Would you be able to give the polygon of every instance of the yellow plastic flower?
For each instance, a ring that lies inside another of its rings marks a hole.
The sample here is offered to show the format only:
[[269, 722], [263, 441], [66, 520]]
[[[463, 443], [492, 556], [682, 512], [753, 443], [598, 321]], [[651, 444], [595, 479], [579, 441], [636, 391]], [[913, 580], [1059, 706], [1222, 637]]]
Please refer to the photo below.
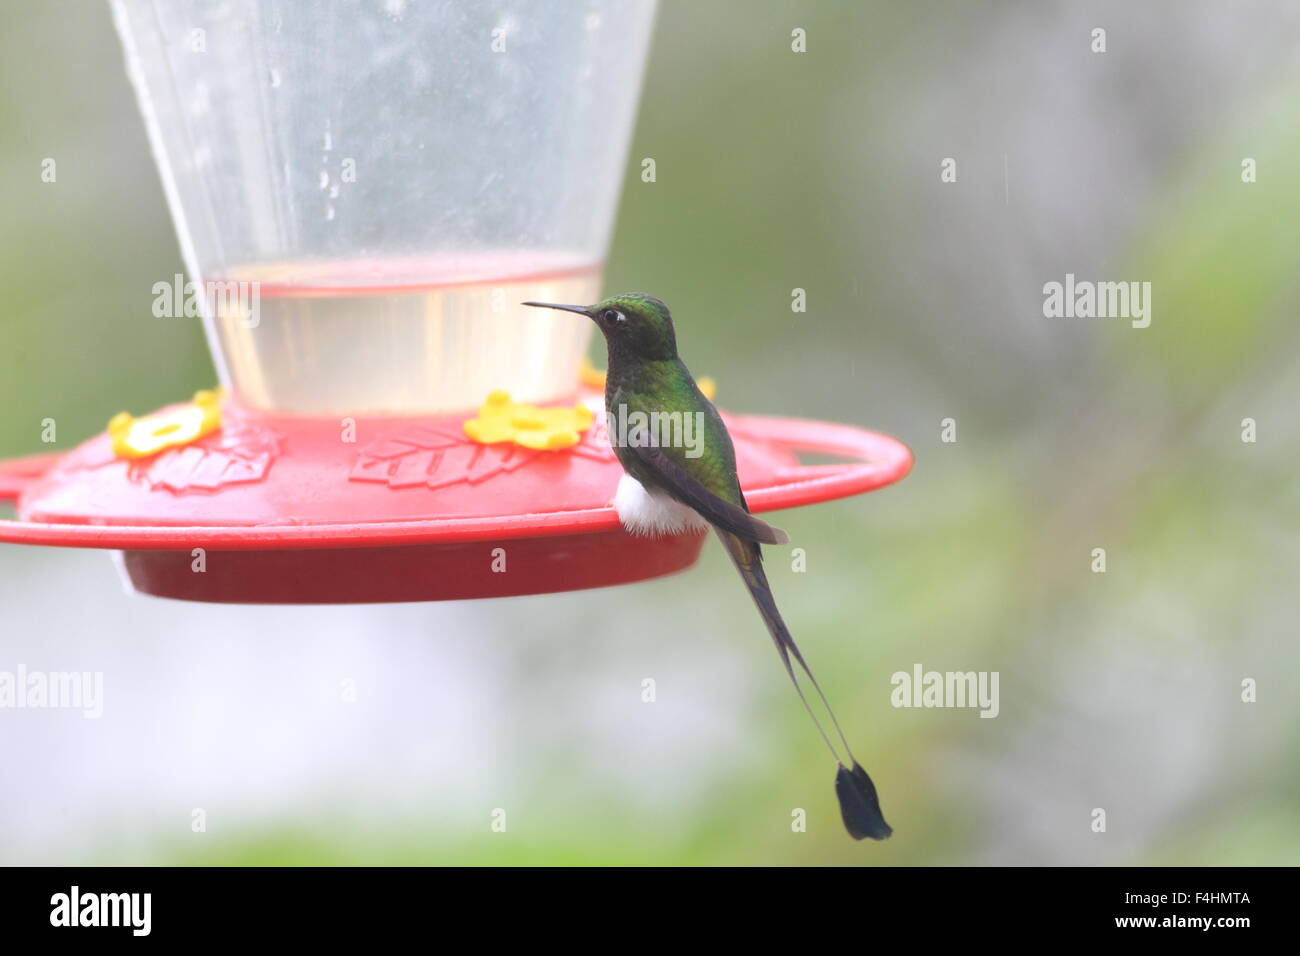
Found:
[[[584, 357], [580, 369], [579, 377], [582, 385], [599, 390], [604, 390], [606, 379], [606, 372], [595, 369], [588, 358]], [[697, 384], [704, 396], [712, 401], [716, 395], [717, 387], [715, 380], [707, 376], [702, 376], [697, 380]]]
[[562, 407], [540, 407], [514, 402], [507, 392], [498, 390], [491, 393], [478, 411], [477, 417], [466, 421], [463, 426], [466, 436], [480, 444], [492, 444], [509, 441], [526, 448], [538, 450], [556, 450], [574, 446], [581, 441], [581, 433], [594, 425], [594, 415], [586, 406]]
[[203, 390], [195, 393], [191, 403], [176, 409], [137, 419], [126, 412], [120, 412], [109, 421], [108, 428], [114, 454], [119, 458], [140, 459], [151, 457], [166, 449], [189, 444], [221, 428], [220, 397], [217, 391]]

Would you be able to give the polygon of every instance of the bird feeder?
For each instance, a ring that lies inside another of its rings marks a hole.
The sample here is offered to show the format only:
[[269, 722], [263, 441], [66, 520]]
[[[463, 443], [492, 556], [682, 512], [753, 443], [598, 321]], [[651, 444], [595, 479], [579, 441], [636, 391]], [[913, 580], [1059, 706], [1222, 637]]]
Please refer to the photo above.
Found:
[[[622, 471], [603, 433], [599, 383], [582, 367], [592, 328], [581, 315], [526, 309], [522, 301], [596, 302], [653, 18], [653, 2], [486, 4], [378, 2], [359, 4], [113, 0], [115, 19], [191, 282], [160, 282], [139, 318], [200, 313], [220, 386], [146, 416], [105, 410], [106, 430], [68, 453], [0, 462], [0, 497], [16, 501], [17, 520], [0, 522], [0, 542], [117, 550], [129, 584], [141, 593], [187, 600], [262, 603], [338, 603], [441, 600], [574, 590], [641, 580], [686, 569], [698, 559], [702, 535], [637, 539], [623, 530], [610, 503]], [[723, 413], [735, 442], [741, 481], [753, 512], [805, 505], [872, 490], [904, 476], [911, 454], [896, 440], [851, 426]], [[803, 465], [800, 452], [838, 461]]]

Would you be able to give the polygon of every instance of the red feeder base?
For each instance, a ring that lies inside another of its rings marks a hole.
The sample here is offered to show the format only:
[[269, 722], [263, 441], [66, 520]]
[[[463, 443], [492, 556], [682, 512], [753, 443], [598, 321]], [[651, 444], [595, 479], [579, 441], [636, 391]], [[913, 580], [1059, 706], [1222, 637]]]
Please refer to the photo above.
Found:
[[[135, 590], [154, 596], [223, 603], [334, 604], [450, 600], [556, 592], [622, 584], [674, 573], [694, 565], [706, 538], [704, 534], [677, 536], [650, 543], [618, 531], [491, 542], [472, 542], [392, 547], [233, 551], [210, 551], [206, 554], [207, 572], [195, 573], [190, 552], [133, 550], [124, 552], [122, 564]], [[492, 553], [498, 547], [504, 552], [496, 558]]]
[[[139, 462], [115, 458], [108, 435], [98, 435], [65, 456], [45, 456], [0, 463], [0, 499], [17, 499], [19, 521], [0, 521], [0, 542], [115, 549], [135, 590], [155, 596], [234, 603], [358, 603], [502, 597], [621, 584], [681, 571], [694, 563], [706, 538], [699, 534], [649, 539], [628, 535], [609, 504], [622, 471], [598, 425], [577, 446], [561, 451], [533, 451], [509, 444], [484, 446], [463, 435], [464, 417], [360, 419], [354, 423], [261, 416], [226, 406], [221, 431]], [[726, 416], [736, 446], [739, 474], [752, 511], [763, 512], [863, 493], [905, 476], [913, 460], [907, 448], [892, 438], [851, 427], [809, 421]], [[841, 464], [801, 465], [796, 450], [847, 459]]]

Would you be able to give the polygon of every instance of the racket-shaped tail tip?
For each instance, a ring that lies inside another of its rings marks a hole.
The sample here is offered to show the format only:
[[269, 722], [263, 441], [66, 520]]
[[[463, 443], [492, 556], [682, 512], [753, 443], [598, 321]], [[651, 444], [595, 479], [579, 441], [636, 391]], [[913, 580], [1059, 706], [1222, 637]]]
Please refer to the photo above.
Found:
[[865, 771], [858, 763], [854, 762], [852, 770], [841, 766], [836, 774], [835, 786], [844, 824], [850, 835], [857, 840], [868, 838], [883, 840], [892, 834], [892, 829], [884, 820], [874, 785]]

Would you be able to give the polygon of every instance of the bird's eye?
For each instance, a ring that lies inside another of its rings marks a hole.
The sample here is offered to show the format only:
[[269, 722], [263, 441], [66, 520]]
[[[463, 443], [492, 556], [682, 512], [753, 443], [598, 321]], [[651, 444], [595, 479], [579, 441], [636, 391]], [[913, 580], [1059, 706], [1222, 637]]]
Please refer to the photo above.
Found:
[[603, 318], [610, 323], [621, 323], [626, 321], [626, 317], [622, 312], [612, 309], [607, 309], [603, 314]]

